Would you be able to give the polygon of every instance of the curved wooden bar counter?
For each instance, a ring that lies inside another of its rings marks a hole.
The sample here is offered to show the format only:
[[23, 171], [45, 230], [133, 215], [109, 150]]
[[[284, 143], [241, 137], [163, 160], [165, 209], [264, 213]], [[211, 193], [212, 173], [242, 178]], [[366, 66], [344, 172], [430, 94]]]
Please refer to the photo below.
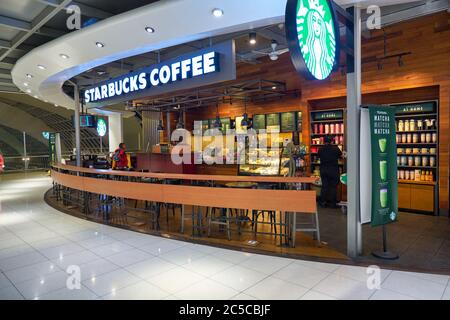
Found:
[[[138, 203], [146, 203], [143, 210], [147, 217], [153, 217], [154, 230], [159, 230], [161, 208], [166, 208], [167, 218], [167, 225], [169, 225], [169, 209], [173, 211], [172, 231], [176, 223], [176, 232], [185, 233], [185, 220], [192, 220], [192, 236], [203, 237], [207, 234], [209, 240], [212, 226], [219, 225], [218, 231], [226, 231], [228, 241], [232, 240], [231, 231], [241, 234], [245, 232], [251, 233], [254, 240], [263, 235], [271, 235], [279, 248], [286, 246], [295, 247], [297, 231], [312, 232], [319, 241], [314, 246], [320, 245], [319, 226], [315, 191], [309, 190], [308, 186], [317, 180], [313, 177], [266, 177], [178, 174], [148, 173], [91, 169], [59, 164], [52, 167], [51, 174], [54, 184], [53, 193], [57, 199], [64, 199], [64, 194], [79, 199], [77, 205], [88, 219], [92, 211], [101, 211], [105, 203], [104, 199], [111, 199], [108, 205], [123, 208], [116, 203], [135, 204], [128, 207], [126, 211], [137, 209]], [[312, 217], [312, 227], [298, 230], [296, 222], [297, 213]], [[302, 184], [302, 191], [290, 188], [294, 185]], [[177, 218], [175, 211], [179, 209], [181, 213], [181, 219]], [[191, 213], [186, 213], [185, 207], [193, 208]], [[273, 189], [261, 187], [269, 184]], [[94, 200], [94, 210], [90, 209]], [[241, 226], [247, 224], [247, 230]], [[266, 213], [270, 219], [265, 219]]]

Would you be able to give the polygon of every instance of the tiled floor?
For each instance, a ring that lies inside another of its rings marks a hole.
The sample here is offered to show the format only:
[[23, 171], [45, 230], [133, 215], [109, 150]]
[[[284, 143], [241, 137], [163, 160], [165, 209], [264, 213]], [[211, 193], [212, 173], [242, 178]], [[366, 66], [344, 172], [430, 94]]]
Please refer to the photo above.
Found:
[[209, 247], [140, 234], [82, 220], [59, 212], [43, 203], [43, 194], [50, 186], [50, 179], [42, 174], [0, 176], [0, 299], [303, 299], [450, 299], [450, 276], [385, 270], [380, 270], [381, 289], [370, 289], [367, 285], [368, 274], [365, 268], [264, 256]]

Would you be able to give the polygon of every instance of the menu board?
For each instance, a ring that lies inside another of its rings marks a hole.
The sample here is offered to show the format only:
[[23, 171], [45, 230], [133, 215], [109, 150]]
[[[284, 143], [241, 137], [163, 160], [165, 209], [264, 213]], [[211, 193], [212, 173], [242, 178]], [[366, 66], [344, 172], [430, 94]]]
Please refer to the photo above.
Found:
[[222, 128], [221, 127], [222, 132], [226, 133], [226, 131], [231, 129], [231, 118], [221, 118]]
[[296, 113], [294, 112], [287, 112], [285, 113], [281, 113], [281, 132], [292, 132], [296, 131], [297, 124], [296, 121]]
[[278, 126], [280, 125], [280, 114], [276, 113], [272, 113], [274, 114], [267, 114], [266, 117], [266, 125], [267, 127]]
[[208, 120], [202, 120], [202, 131], [205, 131], [209, 129], [210, 125], [210, 121]]
[[258, 130], [266, 129], [266, 115], [262, 114], [258, 115], [253, 115], [253, 129]]

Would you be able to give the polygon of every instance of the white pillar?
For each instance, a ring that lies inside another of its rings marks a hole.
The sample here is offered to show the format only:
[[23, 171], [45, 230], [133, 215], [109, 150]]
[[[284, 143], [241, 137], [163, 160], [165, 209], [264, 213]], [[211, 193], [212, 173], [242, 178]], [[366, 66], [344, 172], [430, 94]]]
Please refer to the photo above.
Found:
[[108, 115], [108, 121], [109, 143], [109, 150], [110, 152], [114, 152], [118, 147], [121, 142], [125, 142], [123, 140], [123, 120], [122, 115], [121, 113], [117, 113], [112, 115]]
[[79, 89], [77, 85], [75, 83], [74, 88], [74, 107], [75, 111], [74, 116], [75, 136], [76, 158], [76, 164], [79, 168], [80, 167], [82, 166], [81, 159], [81, 146], [80, 125], [80, 110]]
[[361, 16], [360, 9], [355, 5], [354, 10], [354, 72], [347, 74], [347, 159], [348, 195], [347, 228], [347, 254], [351, 257], [355, 257], [362, 253], [362, 231], [360, 219], [360, 170], [359, 166], [360, 162], [360, 145], [359, 141], [360, 135], [360, 120], [361, 92]]

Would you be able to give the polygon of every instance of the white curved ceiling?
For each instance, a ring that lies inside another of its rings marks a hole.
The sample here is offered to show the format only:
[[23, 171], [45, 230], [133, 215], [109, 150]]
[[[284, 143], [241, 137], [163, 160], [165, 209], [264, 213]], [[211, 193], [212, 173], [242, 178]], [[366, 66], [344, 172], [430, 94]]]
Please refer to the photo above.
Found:
[[[23, 91], [42, 100], [73, 109], [74, 101], [62, 91], [63, 83], [75, 76], [95, 67], [120, 59], [201, 39], [283, 22], [285, 10], [286, 0], [162, 0], [157, 2], [107, 19], [88, 27], [63, 36], [34, 49], [18, 61], [11, 73], [14, 84]], [[224, 12], [223, 17], [217, 18], [212, 15], [213, 8], [221, 8]], [[341, 0], [336, 3], [347, 4], [358, 2], [367, 3], [367, 1], [349, 0]], [[403, 0], [383, 0], [383, 4], [411, 2]], [[143, 30], [148, 25], [157, 31], [151, 34]], [[99, 49], [96, 45], [97, 41], [104, 43], [105, 47]], [[61, 54], [69, 55], [68, 59], [61, 58]], [[44, 66], [45, 70], [38, 69], [38, 65]], [[27, 79], [26, 74], [31, 74], [33, 78]]]
[[[62, 91], [62, 86], [65, 81], [89, 69], [120, 59], [192, 41], [243, 30], [250, 29], [272, 24], [283, 22], [286, 0], [216, 0], [212, 1], [196, 0], [163, 0], [152, 4], [148, 5], [102, 21], [83, 29], [67, 34], [33, 50], [18, 61], [12, 71], [12, 76], [14, 84], [28, 94], [64, 107], [73, 108], [74, 104], [73, 100]], [[212, 11], [215, 7], [224, 10], [224, 15], [219, 18], [213, 16]], [[157, 31], [152, 34], [145, 31], [146, 26], [152, 27]], [[104, 43], [105, 47], [99, 49], [96, 45], [97, 41]], [[69, 59], [60, 58], [60, 54], [68, 55]], [[27, 73], [33, 75], [32, 79], [26, 78]], [[38, 65], [45, 66], [45, 70], [38, 69]]]

